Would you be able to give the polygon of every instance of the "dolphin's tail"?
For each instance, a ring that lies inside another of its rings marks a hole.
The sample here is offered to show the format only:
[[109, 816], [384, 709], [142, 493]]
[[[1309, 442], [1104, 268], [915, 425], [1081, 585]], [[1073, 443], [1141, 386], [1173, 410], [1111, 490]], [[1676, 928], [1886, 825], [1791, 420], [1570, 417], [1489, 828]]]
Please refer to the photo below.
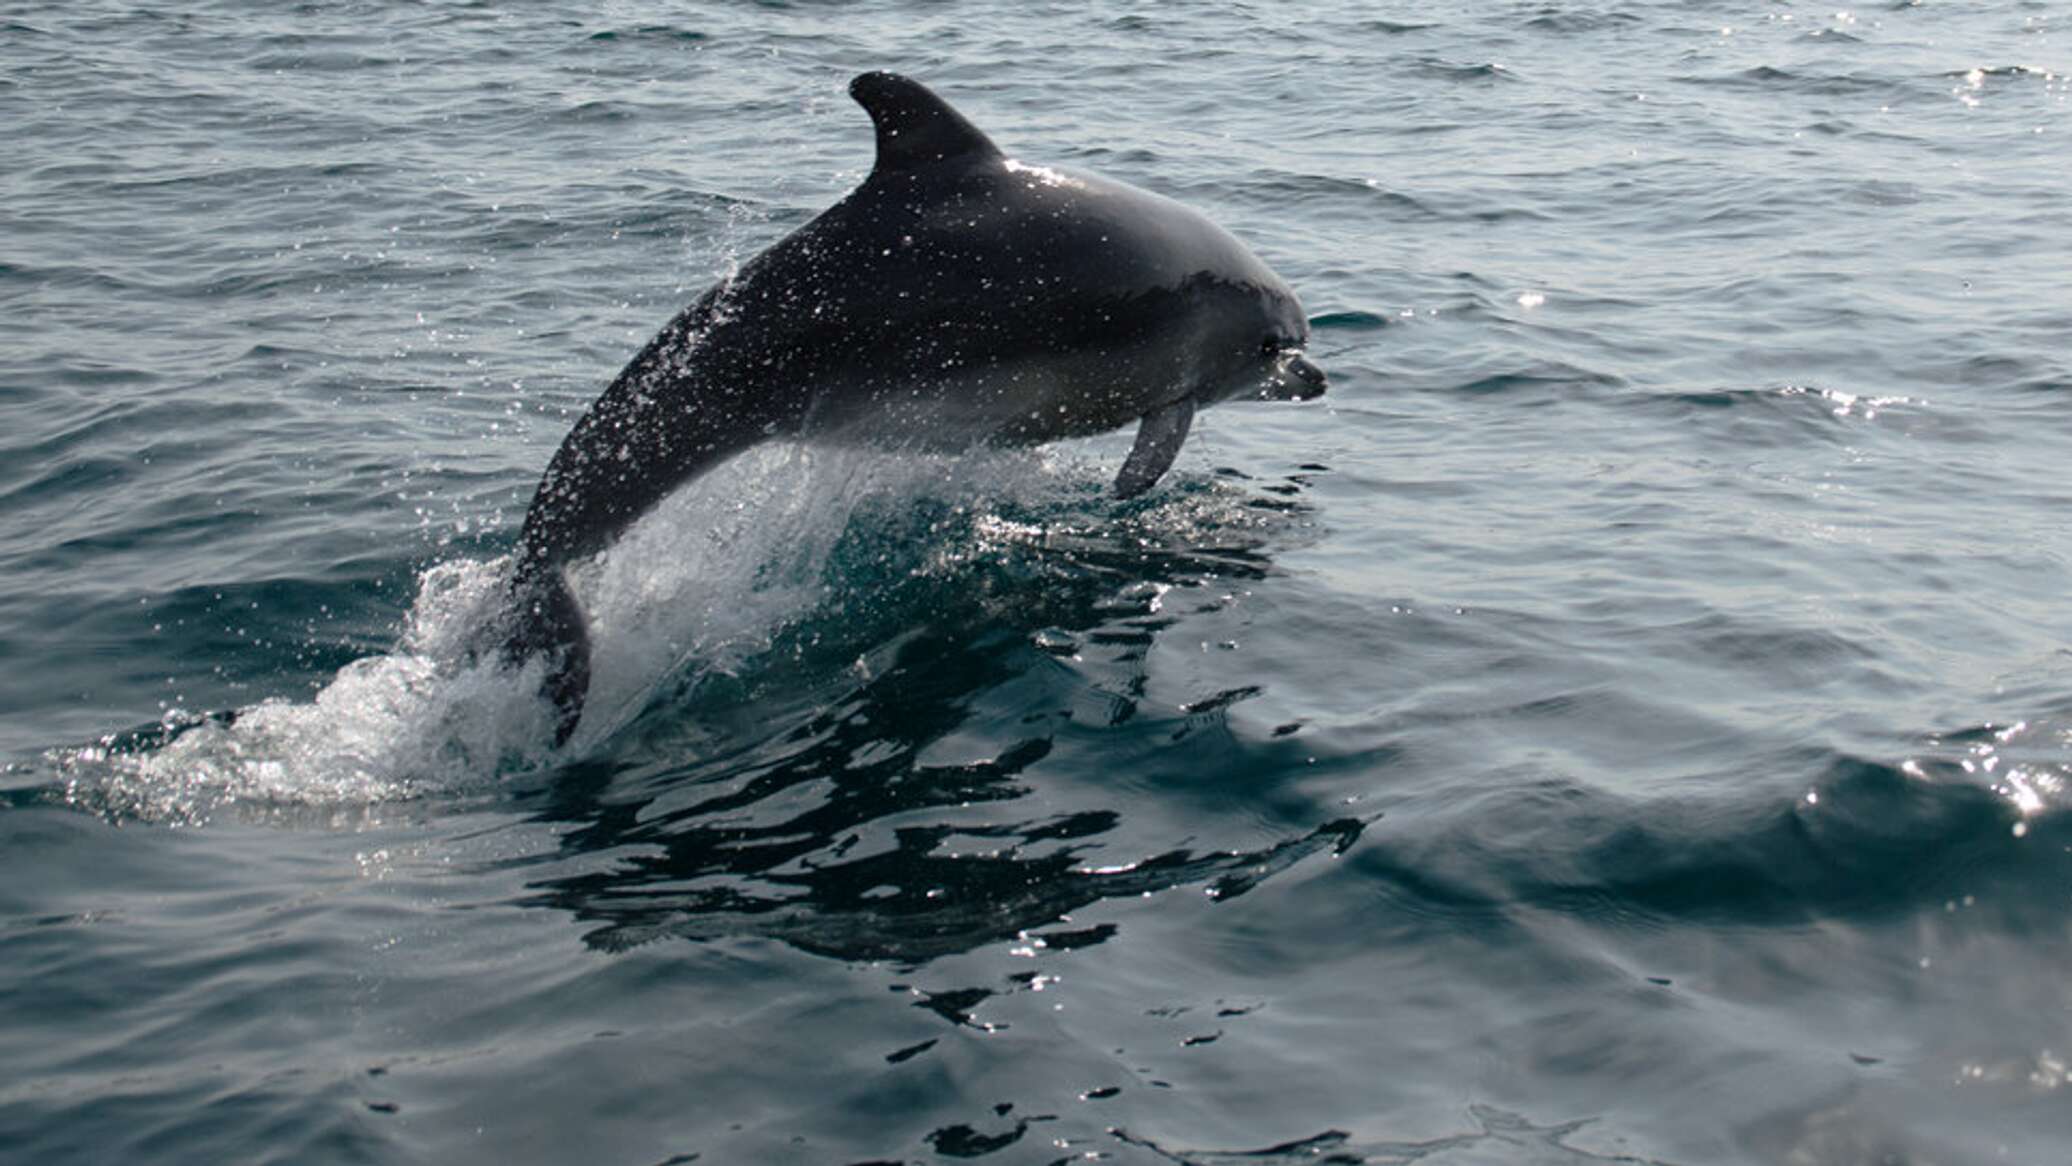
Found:
[[590, 680], [590, 644], [586, 621], [559, 565], [534, 568], [521, 567], [511, 582], [513, 628], [502, 649], [505, 660], [518, 665], [536, 655], [546, 656], [548, 671], [541, 688], [556, 710], [554, 744], [565, 744], [580, 720]]

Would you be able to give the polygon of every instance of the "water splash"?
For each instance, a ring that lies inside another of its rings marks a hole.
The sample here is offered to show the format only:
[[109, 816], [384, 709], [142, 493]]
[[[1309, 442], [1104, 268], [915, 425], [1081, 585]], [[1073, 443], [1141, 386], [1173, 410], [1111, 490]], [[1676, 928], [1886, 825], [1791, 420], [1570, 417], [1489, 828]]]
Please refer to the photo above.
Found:
[[542, 703], [524, 694], [537, 680], [538, 663], [515, 674], [491, 662], [471, 661], [465, 648], [469, 629], [478, 627], [498, 594], [503, 563], [456, 560], [426, 569], [396, 650], [352, 661], [306, 702], [273, 697], [239, 710], [202, 716], [175, 708], [156, 725], [106, 736], [89, 745], [47, 754], [60, 777], [66, 804], [119, 818], [199, 825], [226, 811], [293, 824], [338, 824], [353, 812], [414, 799], [433, 789], [451, 789], [503, 766], [541, 763], [549, 716]]
[[204, 715], [174, 709], [160, 722], [45, 754], [64, 803], [117, 818], [198, 825], [226, 813], [287, 825], [376, 821], [382, 806], [477, 790], [614, 752], [629, 727], [660, 705], [664, 715], [698, 689], [750, 667], [810, 672], [864, 665], [872, 645], [896, 641], [902, 626], [960, 592], [989, 608], [996, 593], [1052, 590], [1065, 576], [1085, 587], [1127, 587], [1139, 581], [1137, 568], [1167, 552], [1237, 566], [1207, 533], [1258, 524], [1251, 499], [1235, 486], [1179, 487], [1148, 503], [1113, 503], [1068, 452], [1050, 450], [963, 458], [815, 448], [777, 443], [750, 451], [671, 497], [596, 559], [571, 569], [571, 582], [590, 620], [595, 668], [585, 718], [565, 748], [550, 747], [552, 712], [539, 694], [542, 662], [509, 668], [484, 643], [482, 630], [495, 622], [509, 559], [452, 559], [424, 569], [395, 649], [351, 662], [306, 700], [273, 697], [241, 709]]

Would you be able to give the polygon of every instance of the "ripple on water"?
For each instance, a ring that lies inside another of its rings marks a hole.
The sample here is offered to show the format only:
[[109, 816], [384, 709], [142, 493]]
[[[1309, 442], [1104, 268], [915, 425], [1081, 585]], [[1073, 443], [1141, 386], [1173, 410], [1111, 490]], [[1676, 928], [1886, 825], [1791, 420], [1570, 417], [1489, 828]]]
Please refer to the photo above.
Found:
[[[0, 678], [1, 996], [0, 1140], [25, 1159], [855, 1161], [1105, 1155], [1121, 1162], [1623, 1158], [1685, 1162], [2062, 1158], [2071, 665], [2064, 622], [2066, 401], [2061, 120], [2069, 90], [2041, 9], [2000, 1], [1837, 14], [1774, 9], [1730, 29], [1690, 6], [1472, 4], [1388, 19], [1356, 4], [1107, 11], [695, 5], [664, 17], [554, 6], [18, 6], [0, 19], [0, 115], [10, 150], [0, 281]], [[1310, 409], [1216, 409], [1158, 492], [1121, 504], [1103, 493], [1128, 437], [1004, 460], [870, 459], [772, 446], [662, 512], [579, 578], [605, 642], [590, 735], [548, 751], [532, 682], [467, 655], [541, 464], [601, 383], [711, 278], [842, 194], [870, 164], [871, 130], [840, 86], [867, 66], [925, 74], [1006, 144], [1153, 185], [1232, 227], [1302, 292], [1333, 392]]]

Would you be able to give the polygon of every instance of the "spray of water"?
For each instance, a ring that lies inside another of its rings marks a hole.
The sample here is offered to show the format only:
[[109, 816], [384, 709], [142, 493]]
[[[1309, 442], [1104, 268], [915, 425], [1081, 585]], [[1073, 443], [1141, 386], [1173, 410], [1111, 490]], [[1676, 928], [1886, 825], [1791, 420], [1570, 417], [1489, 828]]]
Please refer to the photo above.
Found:
[[539, 694], [541, 662], [512, 669], [483, 647], [480, 629], [494, 622], [508, 560], [451, 559], [426, 569], [394, 650], [352, 662], [308, 700], [272, 698], [241, 710], [204, 717], [176, 711], [155, 727], [48, 754], [70, 803], [124, 818], [196, 823], [227, 813], [329, 823], [343, 812], [497, 784], [603, 752], [648, 706], [665, 680], [679, 692], [704, 677], [728, 674], [764, 651], [787, 625], [829, 601], [834, 553], [857, 522], [896, 521], [920, 509], [968, 516], [957, 530], [920, 530], [945, 545], [877, 549], [889, 570], [919, 572], [958, 562], [989, 503], [1087, 492], [1084, 476], [1038, 454], [956, 459], [770, 444], [751, 451], [671, 497], [603, 554], [572, 571], [572, 584], [591, 622], [594, 671], [585, 717], [573, 738], [558, 751], [550, 745], [552, 712]]

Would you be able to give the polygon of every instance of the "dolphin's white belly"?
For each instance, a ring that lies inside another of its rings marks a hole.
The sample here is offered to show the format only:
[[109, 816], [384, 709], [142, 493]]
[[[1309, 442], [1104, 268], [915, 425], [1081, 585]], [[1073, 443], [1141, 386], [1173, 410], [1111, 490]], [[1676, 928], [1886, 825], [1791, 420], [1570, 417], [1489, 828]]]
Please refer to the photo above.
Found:
[[1162, 354], [1134, 354], [1126, 361], [1104, 352], [1053, 353], [992, 369], [947, 373], [943, 377], [860, 392], [851, 384], [822, 385], [799, 433], [809, 440], [840, 444], [950, 451], [985, 445], [1023, 445], [1108, 432], [1128, 426], [1150, 411], [1185, 394], [1189, 388]]

